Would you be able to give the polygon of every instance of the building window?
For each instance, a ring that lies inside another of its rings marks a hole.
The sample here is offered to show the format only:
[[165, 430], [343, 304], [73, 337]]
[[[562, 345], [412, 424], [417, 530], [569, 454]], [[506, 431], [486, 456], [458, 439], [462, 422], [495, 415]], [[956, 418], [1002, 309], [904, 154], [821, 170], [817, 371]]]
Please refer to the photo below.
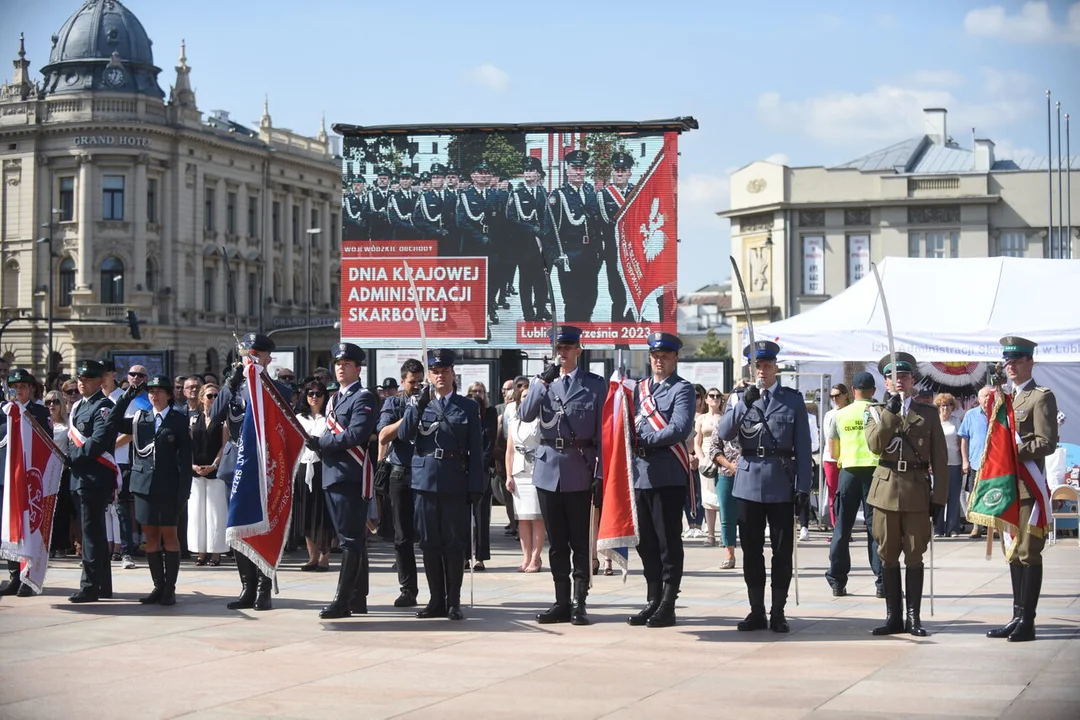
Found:
[[279, 243], [282, 241], [281, 234], [281, 205], [280, 201], [274, 201], [272, 204], [272, 238], [274, 243]]
[[299, 273], [294, 273], [293, 280], [293, 302], [299, 306], [303, 297], [301, 277]]
[[291, 218], [292, 244], [300, 244], [300, 214], [301, 210], [300, 206], [293, 205], [292, 209]]
[[437, 142], [433, 142], [432, 145], [431, 153], [434, 155], [438, 154], [439, 150], [439, 146]]
[[206, 187], [204, 190], [204, 230], [211, 232], [215, 231], [215, 189], [212, 187]]
[[70, 307], [72, 303], [72, 294], [75, 288], [76, 276], [76, 266], [74, 260], [70, 257], [65, 257], [60, 264], [59, 269], [59, 278], [60, 292], [58, 306], [63, 307]]
[[214, 310], [215, 292], [215, 269], [212, 267], [204, 267], [203, 278], [203, 309], [208, 312]]
[[928, 231], [926, 232], [909, 232], [909, 257], [938, 258], [957, 258], [959, 247], [959, 231]]
[[[310, 210], [309, 229], [319, 229], [319, 211], [315, 209]], [[310, 240], [313, 246], [317, 245], [317, 233], [311, 233]]]
[[848, 286], [853, 285], [865, 275], [870, 266], [870, 235], [848, 235], [847, 240], [847, 282]]
[[845, 209], [844, 214], [844, 222], [845, 226], [868, 226], [871, 222], [869, 208], [856, 208], [852, 209]]
[[339, 222], [339, 216], [333, 212], [330, 217], [330, 249], [336, 249], [339, 245], [339, 235], [341, 230]]
[[237, 193], [231, 192], [227, 194], [226, 219], [226, 232], [231, 235], [236, 235], [237, 230], [236, 211]]
[[999, 249], [998, 256], [1009, 257], [1016, 257], [1021, 258], [1026, 256], [1027, 244], [1027, 238], [1026, 233], [1020, 232], [1002, 232], [998, 241]]
[[145, 286], [147, 291], [152, 292], [156, 291], [157, 287], [157, 280], [158, 272], [157, 261], [152, 257], [148, 257], [146, 264]]
[[824, 285], [824, 237], [819, 235], [803, 237], [803, 295], [821, 295], [825, 294]]
[[280, 303], [283, 297], [283, 284], [282, 277], [280, 272], [275, 271], [273, 275], [273, 292], [272, 297], [274, 302]]
[[960, 205], [938, 205], [936, 206], [917, 206], [908, 208], [908, 224], [955, 224], [960, 222], [961, 216]]
[[114, 175], [104, 175], [102, 184], [103, 190], [103, 220], [123, 221], [124, 217], [124, 176]]
[[647, 148], [647, 144], [643, 141], [640, 146], [640, 157], [644, 157], [646, 156]]
[[803, 210], [798, 212], [798, 222], [801, 227], [824, 227], [825, 223], [825, 210]]
[[247, 216], [247, 237], [258, 237], [258, 226], [257, 222], [258, 214], [258, 197], [253, 195], [248, 197]]
[[3, 306], [6, 309], [13, 309], [19, 307], [20, 286], [20, 266], [17, 260], [11, 259], [5, 263], [3, 271], [3, 294], [2, 292]]
[[331, 308], [337, 310], [339, 306], [340, 298], [340, 291], [338, 283], [332, 282], [330, 286], [330, 302]]
[[151, 178], [147, 180], [147, 222], [156, 224], [158, 221], [158, 179]]
[[248, 273], [247, 292], [247, 309], [249, 315], [257, 315], [259, 306], [258, 299], [258, 275], [255, 273]]
[[59, 208], [60, 212], [58, 216], [60, 222], [70, 222], [74, 220], [74, 199], [75, 177], [61, 177], [59, 180]]
[[101, 304], [122, 304], [124, 300], [124, 267], [122, 261], [115, 257], [108, 257], [102, 262], [100, 273], [101, 281], [100, 290]]

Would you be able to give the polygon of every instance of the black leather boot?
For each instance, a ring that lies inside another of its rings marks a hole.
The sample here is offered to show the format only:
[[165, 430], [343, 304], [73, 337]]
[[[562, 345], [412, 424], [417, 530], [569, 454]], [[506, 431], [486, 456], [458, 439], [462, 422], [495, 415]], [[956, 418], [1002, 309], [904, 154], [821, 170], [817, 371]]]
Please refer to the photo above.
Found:
[[164, 554], [160, 551], [146, 553], [146, 561], [150, 571], [153, 583], [153, 591], [147, 596], [139, 599], [139, 603], [144, 604], [155, 604], [159, 603], [164, 592], [165, 580]]
[[737, 624], [737, 630], [742, 631], [752, 631], [766, 629], [770, 626], [765, 610], [764, 601], [765, 587], [757, 587], [755, 588], [748, 588], [748, 595], [751, 611], [744, 620]]
[[537, 614], [536, 619], [539, 624], [550, 624], [570, 622], [572, 613], [571, 604], [571, 584], [569, 580], [560, 580], [555, 583], [555, 603], [545, 612]]
[[21, 574], [21, 564], [17, 561], [8, 561], [9, 579], [0, 589], [0, 596], [16, 596], [22, 585], [20, 574]]
[[908, 566], [905, 571], [905, 594], [907, 613], [905, 624], [905, 630], [914, 637], [925, 637], [930, 634], [922, 627], [920, 614], [924, 580], [924, 566], [912, 567]]
[[781, 633], [787, 633], [791, 630], [785, 615], [785, 610], [787, 598], [787, 587], [782, 591], [774, 585], [772, 587], [772, 604], [770, 614], [770, 627], [774, 632]]
[[349, 606], [350, 612], [354, 615], [362, 615], [367, 614], [368, 610], [367, 603], [367, 597], [369, 592], [370, 578], [369, 557], [365, 547], [360, 563], [355, 582], [352, 588], [349, 598]]
[[1036, 615], [1036, 610], [1041, 591], [1043, 575], [1043, 565], [1025, 565], [1023, 569], [1020, 616], [1020, 620], [1008, 638], [1009, 642], [1021, 642], [1032, 641], [1036, 638], [1034, 622]]
[[589, 625], [590, 621], [587, 615], [586, 606], [586, 600], [589, 588], [587, 581], [574, 581], [574, 590], [570, 618], [571, 625]]
[[423, 555], [424, 570], [430, 593], [430, 598], [427, 606], [416, 612], [416, 617], [421, 619], [446, 617], [447, 612], [445, 603], [446, 593], [446, 583], [443, 572], [443, 566], [441, 554], [430, 550], [424, 550]]
[[1012, 619], [1003, 626], [990, 630], [985, 635], [990, 638], [1008, 638], [1020, 621], [1021, 596], [1022, 590], [1022, 580], [1025, 567], [1018, 563], [1011, 563], [1009, 566], [1010, 570], [1012, 590], [1013, 594], [1013, 612]]
[[164, 606], [170, 606], [175, 604], [175, 592], [180, 562], [180, 551], [169, 551], [167, 550], [163, 552], [164, 558], [164, 585], [162, 594], [159, 603]]
[[241, 553], [236, 552], [235, 556], [237, 568], [241, 583], [241, 593], [237, 599], [227, 604], [227, 609], [249, 609], [254, 607], [257, 590], [257, 570], [252, 561]]
[[256, 594], [254, 604], [254, 610], [259, 611], [267, 611], [272, 609], [272, 601], [271, 597], [273, 580], [264, 574], [255, 567], [256, 583]]
[[360, 554], [346, 547], [342, 553], [338, 582], [334, 598], [330, 604], [322, 609], [319, 614], [320, 619], [336, 619], [347, 618], [351, 616], [350, 601], [356, 585], [357, 574], [359, 573], [361, 559]]
[[662, 591], [662, 583], [656, 582], [657, 583], [649, 582], [647, 585], [647, 605], [641, 611], [634, 615], [629, 616], [627, 620], [628, 624], [632, 626], [644, 626], [648, 620], [656, 611], [661, 601]]
[[448, 559], [444, 564], [444, 574], [446, 578], [446, 615], [448, 619], [458, 621], [463, 620], [464, 616], [460, 607], [460, 597], [464, 574], [464, 558], [459, 555]]
[[905, 629], [901, 580], [901, 571], [899, 565], [891, 567], [884, 567], [882, 571], [887, 611], [885, 625], [872, 629], [872, 634], [878, 636], [904, 633]]
[[650, 628], [668, 627], [676, 625], [675, 602], [679, 593], [679, 587], [671, 584], [664, 584], [662, 591], [661, 600], [656, 610], [646, 621], [646, 626]]

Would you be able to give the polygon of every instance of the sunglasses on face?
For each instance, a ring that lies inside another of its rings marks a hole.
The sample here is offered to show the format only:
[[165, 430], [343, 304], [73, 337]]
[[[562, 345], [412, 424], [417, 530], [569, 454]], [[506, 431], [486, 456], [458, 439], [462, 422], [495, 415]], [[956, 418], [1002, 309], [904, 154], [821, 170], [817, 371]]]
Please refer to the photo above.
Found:
[[307, 393], [307, 397], [312, 398], [312, 397], [316, 398], [320, 398], [325, 397], [325, 393], [318, 391], [311, 391]]
[[208, 393], [206, 396], [207, 399], [211, 399], [212, 400], [219, 396], [218, 395], [217, 393]]
[[65, 395], [69, 395], [73, 396], [77, 394], [79, 394], [78, 393], [77, 389], [72, 389], [68, 390], [63, 391]]
[[59, 405], [61, 404], [61, 401], [57, 399], [52, 399], [44, 401], [46, 406]]
[[148, 376], [144, 373], [138, 372], [129, 372], [128, 375], [129, 377], [138, 378], [144, 378]]
[[721, 395], [716, 393], [709, 393], [707, 397], [711, 399], [718, 399], [722, 396]]
[[838, 394], [830, 394], [829, 396], [830, 398], [837, 399], [842, 397], [842, 394], [836, 393]]
[[295, 376], [291, 375], [281, 375], [280, 377], [279, 375], [279, 380], [286, 382], [290, 382], [295, 380]]
[[182, 391], [184, 390], [184, 386], [180, 385], [174, 385], [174, 390], [178, 391]]

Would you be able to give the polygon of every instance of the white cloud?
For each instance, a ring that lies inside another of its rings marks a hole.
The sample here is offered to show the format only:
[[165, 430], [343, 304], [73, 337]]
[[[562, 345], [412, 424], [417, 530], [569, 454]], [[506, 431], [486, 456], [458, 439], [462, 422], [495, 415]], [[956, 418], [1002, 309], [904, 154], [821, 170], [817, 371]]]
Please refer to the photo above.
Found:
[[964, 18], [964, 30], [971, 35], [995, 38], [1021, 43], [1061, 43], [1080, 44], [1080, 1], [1070, 6], [1064, 23], [1059, 25], [1052, 16], [1049, 3], [1030, 1], [1024, 4], [1018, 13], [1010, 15], [1004, 6], [996, 5], [969, 11]]
[[679, 203], [681, 207], [693, 208], [705, 206], [713, 212], [729, 207], [730, 199], [730, 179], [729, 174], [719, 175], [697, 173], [687, 175], [681, 178], [679, 184]]
[[789, 161], [789, 157], [783, 153], [774, 153], [765, 158], [764, 161], [778, 165], [788, 165]]
[[933, 70], [924, 70], [916, 71], [904, 77], [904, 83], [916, 86], [925, 86], [943, 88], [949, 88], [958, 87], [964, 84], [964, 77], [960, 74], [954, 71], [945, 69], [937, 69]]
[[506, 72], [498, 67], [490, 63], [485, 63], [467, 70], [465, 74], [465, 80], [470, 83], [484, 87], [496, 92], [502, 92], [508, 87], [510, 80], [510, 75]]
[[995, 144], [994, 155], [997, 160], [1011, 160], [1018, 163], [1027, 158], [1036, 157], [1046, 157], [1046, 151], [1044, 147], [1041, 153], [1029, 147], [1022, 147], [1014, 145], [1011, 140], [1007, 139], [994, 140]]

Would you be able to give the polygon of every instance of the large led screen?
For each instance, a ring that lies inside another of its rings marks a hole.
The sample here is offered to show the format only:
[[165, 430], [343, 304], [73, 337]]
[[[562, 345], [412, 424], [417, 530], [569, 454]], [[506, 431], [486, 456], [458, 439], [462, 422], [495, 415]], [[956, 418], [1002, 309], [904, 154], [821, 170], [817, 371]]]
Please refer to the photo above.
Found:
[[676, 331], [677, 197], [678, 131], [533, 132], [473, 130], [456, 134], [346, 133], [343, 151], [342, 338], [366, 347], [416, 347], [423, 331], [430, 345], [505, 348], [548, 344], [552, 319], [583, 328], [583, 342], [591, 347], [642, 346], [651, 331]]

